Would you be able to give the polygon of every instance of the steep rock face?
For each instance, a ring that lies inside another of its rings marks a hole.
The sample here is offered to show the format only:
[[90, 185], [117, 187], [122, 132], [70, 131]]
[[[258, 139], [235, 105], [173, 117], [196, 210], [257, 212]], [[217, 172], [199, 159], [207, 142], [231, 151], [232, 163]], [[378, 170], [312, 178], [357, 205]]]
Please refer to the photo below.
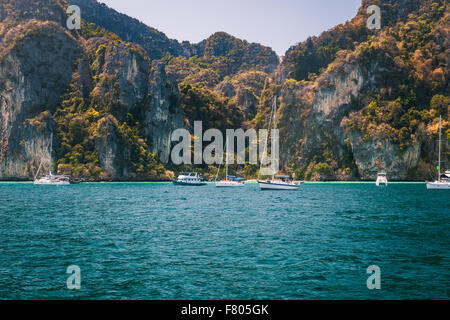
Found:
[[[272, 82], [264, 91], [256, 122], [267, 118], [273, 96], [280, 95], [279, 123], [283, 169], [289, 172], [296, 171], [305, 179], [321, 177], [321, 173], [332, 179], [374, 179], [378, 171], [386, 171], [391, 179], [426, 179], [435, 171], [431, 164], [437, 155], [432, 151], [440, 115], [443, 119], [443, 131], [448, 130], [448, 46], [446, 42], [448, 31], [448, 3], [440, 0], [416, 0], [390, 1], [364, 1], [356, 17], [349, 22], [338, 26], [291, 48], [275, 73], [271, 75]], [[366, 27], [367, 15], [366, 8], [373, 4], [381, 6], [382, 30], [370, 30]]]
[[170, 137], [173, 131], [180, 128], [185, 128], [184, 116], [180, 106], [180, 98], [176, 81], [167, 75], [163, 63], [154, 60], [152, 71], [150, 75], [150, 91], [152, 98], [149, 110], [146, 114], [146, 118], [147, 128], [150, 128], [149, 133], [152, 140], [151, 147], [151, 152], [156, 153], [160, 156], [161, 161], [166, 164], [169, 160], [170, 148]]
[[[163, 162], [168, 160], [171, 131], [184, 127], [184, 117], [179, 103], [180, 99], [176, 82], [166, 75], [163, 62], [151, 61], [140, 46], [99, 38], [92, 38], [86, 41], [78, 35], [73, 35], [56, 22], [32, 20], [11, 28], [1, 28], [3, 40], [0, 49], [0, 179], [32, 179], [42, 163], [41, 173], [48, 170], [51, 151], [54, 168], [60, 169], [60, 173], [68, 173], [80, 177], [100, 170], [94, 166], [96, 156], [104, 179], [152, 178], [157, 180], [165, 171], [151, 155], [156, 153]], [[86, 151], [91, 163], [74, 171], [73, 167], [85, 159], [78, 157], [80, 149]], [[78, 140], [77, 135], [87, 135], [88, 140]], [[53, 150], [50, 150], [50, 138], [53, 132]], [[65, 114], [71, 114], [66, 123], [63, 119]], [[70, 131], [72, 126], [79, 126], [75, 131]], [[54, 121], [54, 114], [58, 114], [58, 121]], [[138, 122], [127, 124], [131, 120]]]
[[[150, 152], [158, 154], [162, 162], [167, 162], [170, 148], [170, 136], [173, 130], [184, 127], [183, 113], [179, 105], [179, 94], [176, 82], [166, 75], [164, 63], [156, 60], [152, 62], [138, 46], [132, 46], [103, 39], [90, 39], [87, 44], [88, 52], [99, 52], [93, 64], [93, 75], [103, 79], [111, 79], [111, 81], [99, 81], [94, 89], [100, 100], [110, 92], [116, 90], [117, 105], [113, 110], [113, 116], [119, 121], [125, 121], [128, 113], [135, 113], [141, 120], [145, 137], [148, 141]], [[110, 151], [121, 149], [117, 146], [113, 146], [115, 139], [111, 139], [101, 145], [108, 146], [100, 150], [100, 159], [103, 167], [111, 168], [110, 164], [117, 162], [110, 157], [119, 157], [123, 163], [127, 157], [127, 152], [120, 153]], [[123, 166], [120, 170], [115, 169], [108, 171], [111, 176], [127, 177], [127, 168]], [[116, 124], [109, 118], [101, 127], [109, 132], [108, 136], [114, 135], [111, 130]]]
[[256, 111], [259, 100], [257, 96], [250, 90], [249, 89], [244, 87], [245, 88], [239, 88], [237, 95], [237, 103], [243, 110], [246, 115], [250, 113], [254, 113]]
[[340, 158], [342, 157], [345, 149], [347, 135], [345, 130], [345, 126], [341, 125], [342, 120], [349, 110], [351, 103], [360, 93], [363, 87], [369, 87], [374, 84], [369, 75], [364, 76], [360, 66], [355, 61], [346, 61], [336, 70], [331, 70], [322, 75], [315, 88], [315, 97], [311, 112], [308, 121], [307, 136], [305, 140], [305, 153], [312, 155], [320, 151], [320, 148], [325, 140], [332, 152]]
[[117, 158], [120, 153], [120, 147], [118, 143], [118, 138], [116, 133], [118, 125], [117, 120], [113, 116], [109, 115], [100, 120], [98, 124], [98, 132], [100, 133], [100, 137], [96, 139], [95, 143], [97, 149], [99, 153], [99, 160], [102, 167], [105, 171], [107, 176], [110, 178], [121, 178], [127, 176], [127, 167], [119, 167], [117, 164]]
[[372, 180], [376, 178], [379, 171], [388, 171], [390, 179], [395, 180], [406, 180], [408, 177], [408, 170], [415, 168], [418, 164], [420, 157], [420, 152], [421, 146], [420, 142], [416, 141], [405, 151], [400, 151], [399, 146], [393, 143], [390, 139], [381, 137], [372, 137], [366, 142], [359, 133], [353, 132], [350, 136], [350, 141], [358, 170], [362, 179], [367, 180]]
[[14, 24], [20, 21], [38, 20], [43, 21], [52, 21], [57, 23], [61, 26], [65, 25], [67, 17], [63, 9], [63, 2], [59, 0], [42, 0], [38, 1], [34, 0], [2, 0], [0, 3], [0, 21], [6, 21], [11, 24]]
[[115, 103], [118, 103], [114, 115], [121, 121], [134, 105], [146, 98], [149, 92], [149, 75], [151, 66], [151, 62], [138, 47], [130, 46], [124, 43], [108, 40], [101, 38], [94, 38], [87, 41], [86, 46], [86, 50], [92, 61], [91, 66], [93, 75], [97, 80], [94, 90], [95, 93], [103, 96], [115, 90]]
[[[357, 177], [350, 173], [352, 162], [357, 166], [359, 177], [366, 180], [375, 179], [379, 171], [388, 171], [392, 179], [400, 180], [406, 179], [408, 170], [416, 166], [420, 158], [420, 143], [416, 141], [406, 150], [400, 150], [398, 145], [382, 135], [365, 138], [358, 132], [352, 131], [347, 128], [347, 122], [352, 111], [354, 101], [364, 92], [375, 88], [378, 80], [376, 76], [381, 70], [377, 63], [363, 67], [355, 55], [351, 54], [334, 64], [313, 83], [298, 82], [294, 80], [286, 81], [280, 87], [281, 103], [280, 108], [281, 160], [284, 169], [292, 163], [305, 168], [311, 162], [331, 162], [331, 168], [335, 170], [337, 179], [351, 179]], [[340, 173], [343, 167], [347, 174]]]
[[[76, 60], [80, 52], [77, 40], [55, 23], [31, 21], [5, 35], [0, 62], [0, 173], [1, 179], [30, 177], [34, 175], [37, 165], [43, 157], [48, 158], [48, 151], [42, 148], [47, 145], [52, 127], [51, 114], [55, 109], [62, 93], [70, 81]], [[26, 125], [25, 119], [35, 118]], [[42, 115], [46, 111], [50, 113]]]
[[269, 76], [267, 73], [260, 71], [253, 70], [239, 73], [232, 78], [223, 81], [216, 86], [214, 89], [230, 99], [234, 99], [245, 115], [249, 119], [253, 119], [256, 113], [263, 89], [264, 89], [264, 85]]

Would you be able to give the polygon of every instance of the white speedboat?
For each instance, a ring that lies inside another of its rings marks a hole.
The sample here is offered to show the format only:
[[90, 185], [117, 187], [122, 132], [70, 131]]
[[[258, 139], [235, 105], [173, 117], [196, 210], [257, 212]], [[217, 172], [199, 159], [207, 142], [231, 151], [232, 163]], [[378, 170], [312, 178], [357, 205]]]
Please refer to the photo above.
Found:
[[388, 186], [388, 182], [386, 173], [378, 173], [377, 179], [376, 182], [376, 186]]
[[181, 173], [178, 177], [177, 179], [172, 181], [174, 185], [187, 186], [203, 186], [207, 184], [203, 181], [203, 180], [198, 173], [192, 172], [188, 173]]
[[[272, 176], [271, 180], [259, 180], [258, 178], [258, 183], [261, 190], [289, 190], [294, 191], [299, 189], [300, 185], [293, 182], [290, 177], [284, 176], [276, 176], [277, 169], [275, 164], [279, 161], [275, 157], [275, 153], [271, 151], [272, 155], [272, 161], [271, 159], [272, 167]], [[273, 118], [271, 115], [268, 127], [268, 132], [271, 127], [271, 122], [273, 119], [273, 129], [276, 129], [277, 100], [277, 99], [275, 96], [272, 109]], [[268, 141], [269, 133], [266, 138], [265, 149], [263, 154], [265, 155], [267, 150]], [[263, 161], [261, 161], [261, 164], [259, 176], [261, 176], [261, 173], [263, 165]], [[272, 148], [274, 145], [272, 140], [272, 142]]]
[[441, 119], [440, 117], [439, 132], [439, 154], [437, 170], [438, 170], [438, 178], [436, 181], [432, 182], [427, 182], [426, 186], [428, 190], [450, 190], [450, 171], [446, 170], [445, 174], [441, 175], [441, 153], [442, 131], [442, 124]]
[[52, 174], [52, 146], [53, 134], [52, 134], [50, 139], [49, 160], [49, 171], [48, 175], [38, 179], [37, 176], [42, 165], [42, 160], [34, 178], [34, 185], [44, 186], [59, 186], [70, 185], [71, 183], [71, 177], [67, 175], [56, 175]]
[[69, 176], [61, 175], [54, 175], [50, 173], [50, 174], [45, 176], [39, 179], [35, 179], [34, 181], [34, 185], [52, 185], [56, 186], [69, 185], [71, 184]]

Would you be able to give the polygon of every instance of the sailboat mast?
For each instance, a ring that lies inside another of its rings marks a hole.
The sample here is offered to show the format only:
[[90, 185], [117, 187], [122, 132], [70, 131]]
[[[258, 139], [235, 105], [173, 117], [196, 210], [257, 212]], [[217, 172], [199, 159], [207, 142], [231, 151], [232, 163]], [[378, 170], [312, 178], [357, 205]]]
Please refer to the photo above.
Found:
[[228, 136], [226, 139], [226, 156], [225, 160], [226, 172], [225, 181], [228, 181]]
[[441, 121], [442, 117], [440, 115], [439, 130], [439, 150], [438, 167], [438, 179], [439, 183], [441, 180], [441, 176], [440, 172], [441, 164], [441, 132], [442, 126]]
[[[271, 150], [272, 156], [272, 180], [274, 180], [275, 176], [275, 154], [273, 146], [274, 146], [274, 143], [271, 139], [272, 143], [272, 152]], [[274, 109], [273, 114], [274, 112], [273, 119], [274, 123], [273, 128], [275, 131], [276, 127], [276, 123], [277, 105], [277, 98], [275, 95], [274, 102]]]
[[53, 137], [53, 133], [51, 133], [50, 144], [50, 148], [49, 153], [50, 157], [49, 172], [50, 177], [52, 174], [52, 145]]
[[[225, 159], [226, 171], [227, 172], [226, 175], [225, 180], [227, 180], [228, 172], [228, 168], [226, 163], [227, 159], [225, 158], [225, 154], [222, 148], [221, 159], [221, 161], [220, 161], [217, 173], [215, 179], [217, 182], [219, 175], [222, 163]], [[225, 147], [227, 153], [228, 145], [228, 136], [226, 136]]]
[[263, 153], [260, 160], [260, 167], [258, 176], [258, 180], [260, 179], [261, 175], [262, 168], [267, 155], [268, 143], [270, 127], [271, 127], [271, 123], [273, 116], [273, 105], [272, 107], [271, 114], [269, 120], [267, 132], [265, 139], [265, 143]]

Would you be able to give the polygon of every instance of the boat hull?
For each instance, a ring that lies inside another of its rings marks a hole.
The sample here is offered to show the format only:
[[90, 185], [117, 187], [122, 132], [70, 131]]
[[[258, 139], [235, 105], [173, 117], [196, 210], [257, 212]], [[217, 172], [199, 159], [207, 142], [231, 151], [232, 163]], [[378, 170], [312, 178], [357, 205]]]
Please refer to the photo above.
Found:
[[444, 182], [435, 182], [433, 183], [427, 183], [427, 189], [430, 190], [450, 190], [450, 183]]
[[70, 182], [63, 181], [55, 182], [56, 181], [51, 182], [35, 181], [34, 180], [34, 185], [41, 186], [63, 186], [70, 185]]
[[295, 184], [286, 184], [280, 183], [264, 182], [258, 181], [259, 186], [261, 190], [289, 190], [294, 191], [299, 189], [299, 185]]
[[176, 180], [172, 181], [173, 184], [179, 186], [203, 186], [207, 184], [203, 182], [191, 182], [177, 181]]
[[232, 181], [218, 181], [220, 182], [216, 182], [215, 185], [217, 187], [243, 187], [246, 185], [243, 183]]

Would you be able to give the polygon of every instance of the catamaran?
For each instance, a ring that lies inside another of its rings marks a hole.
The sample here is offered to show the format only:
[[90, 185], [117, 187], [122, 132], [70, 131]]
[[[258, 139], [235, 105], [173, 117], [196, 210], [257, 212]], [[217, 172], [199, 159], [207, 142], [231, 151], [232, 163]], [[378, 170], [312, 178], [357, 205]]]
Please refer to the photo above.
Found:
[[[264, 181], [259, 179], [262, 174], [262, 172], [264, 161], [261, 160], [261, 164], [259, 173], [258, 182], [259, 186], [261, 190], [298, 190], [299, 184], [294, 183], [288, 176], [284, 176], [276, 175], [277, 171], [276, 166], [278, 160], [276, 157], [276, 152], [272, 149], [271, 155], [272, 155], [271, 163], [272, 165], [272, 175], [271, 179]], [[263, 156], [266, 156], [268, 142], [269, 132], [271, 125], [273, 119], [273, 130], [277, 129], [276, 128], [277, 101], [277, 99], [275, 96], [272, 108], [272, 114], [269, 121], [268, 128], [268, 133], [266, 139]], [[274, 147], [274, 143], [272, 140], [272, 147]]]
[[442, 120], [440, 116], [439, 129], [439, 154], [437, 170], [438, 170], [438, 178], [436, 181], [432, 182], [427, 182], [427, 186], [426, 184], [428, 190], [450, 190], [450, 175], [446, 175], [450, 172], [446, 171], [445, 174], [441, 175], [441, 153], [442, 131]]
[[[226, 171], [225, 180], [217, 181], [221, 166], [224, 157], [223, 156], [223, 151], [222, 154], [222, 160], [220, 164], [219, 165], [217, 173], [215, 179], [215, 186], [218, 187], [243, 187], [245, 184], [244, 179], [239, 177], [233, 176], [228, 175], [228, 163], [227, 159], [225, 159], [225, 163]], [[226, 152], [228, 152], [228, 148], [227, 139], [226, 144]]]
[[43, 162], [41, 159], [41, 161], [35, 176], [34, 179], [34, 185], [50, 185], [57, 186], [70, 185], [71, 181], [71, 180], [70, 176], [66, 175], [56, 175], [52, 174], [52, 146], [53, 134], [52, 134], [50, 139], [49, 160], [49, 174], [41, 178], [37, 179], [38, 174]]
[[378, 173], [376, 182], [376, 186], [388, 186], [388, 182], [386, 173]]

